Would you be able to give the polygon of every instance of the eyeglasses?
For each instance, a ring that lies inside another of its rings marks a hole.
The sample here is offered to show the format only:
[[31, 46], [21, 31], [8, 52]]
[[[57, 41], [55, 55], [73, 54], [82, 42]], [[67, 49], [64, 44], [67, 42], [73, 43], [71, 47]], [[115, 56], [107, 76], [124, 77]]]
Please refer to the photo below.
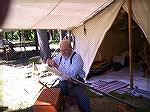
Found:
[[61, 50], [59, 51], [64, 53], [68, 51], [68, 49], [59, 49]]

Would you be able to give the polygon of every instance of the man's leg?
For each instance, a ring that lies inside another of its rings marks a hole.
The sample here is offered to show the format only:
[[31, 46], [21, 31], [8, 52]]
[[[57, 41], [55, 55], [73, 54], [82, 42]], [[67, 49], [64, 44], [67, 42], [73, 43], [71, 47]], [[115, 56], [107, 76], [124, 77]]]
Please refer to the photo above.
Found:
[[66, 80], [60, 81], [60, 85], [59, 83], [61, 89], [62, 95], [65, 96], [69, 96], [69, 89], [68, 85], [69, 87], [69, 82]]
[[72, 91], [72, 93], [78, 104], [78, 106], [81, 112], [91, 112], [91, 110], [89, 98], [84, 88], [79, 85], [78, 85], [74, 87]]
[[66, 110], [64, 109], [69, 107], [66, 105], [66, 103], [67, 99], [70, 93], [69, 88], [69, 82], [66, 80], [62, 80], [64, 81], [60, 81], [59, 86], [61, 88], [61, 92], [63, 97], [62, 98], [62, 108], [63, 106], [62, 111]]

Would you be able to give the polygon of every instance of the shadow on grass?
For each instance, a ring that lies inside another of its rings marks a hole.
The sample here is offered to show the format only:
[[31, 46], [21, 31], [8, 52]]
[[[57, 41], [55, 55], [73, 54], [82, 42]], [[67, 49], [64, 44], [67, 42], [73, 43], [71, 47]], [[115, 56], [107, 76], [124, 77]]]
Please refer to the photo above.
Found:
[[4, 111], [8, 110], [8, 107], [6, 107], [0, 106], [0, 112], [4, 112]]
[[28, 107], [30, 108], [16, 110], [11, 111], [10, 109], [10, 111], [8, 110], [7, 112], [34, 112], [32, 107]]

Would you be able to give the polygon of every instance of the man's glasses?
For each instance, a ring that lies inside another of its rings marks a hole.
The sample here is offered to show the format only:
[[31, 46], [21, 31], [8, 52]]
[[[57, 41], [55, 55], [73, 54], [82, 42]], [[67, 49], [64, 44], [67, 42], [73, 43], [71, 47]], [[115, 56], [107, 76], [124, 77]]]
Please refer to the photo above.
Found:
[[61, 50], [59, 51], [64, 53], [68, 51], [68, 49], [59, 49]]

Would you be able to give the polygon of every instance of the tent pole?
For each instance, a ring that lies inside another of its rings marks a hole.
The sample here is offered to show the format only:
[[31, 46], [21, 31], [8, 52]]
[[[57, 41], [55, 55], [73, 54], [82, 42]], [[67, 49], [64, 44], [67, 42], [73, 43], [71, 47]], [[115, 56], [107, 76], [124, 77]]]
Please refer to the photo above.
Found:
[[128, 32], [129, 42], [129, 62], [130, 66], [129, 64], [130, 68], [130, 89], [133, 89], [133, 63], [132, 50], [133, 49], [132, 42], [132, 0], [128, 0], [128, 12], [129, 10], [128, 17], [128, 30], [129, 34]]

